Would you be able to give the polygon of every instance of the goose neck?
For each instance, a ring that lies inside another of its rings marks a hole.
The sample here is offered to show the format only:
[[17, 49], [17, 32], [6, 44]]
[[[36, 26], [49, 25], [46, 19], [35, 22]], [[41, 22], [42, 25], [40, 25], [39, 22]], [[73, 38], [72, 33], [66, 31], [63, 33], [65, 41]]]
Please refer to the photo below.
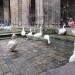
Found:
[[65, 27], [63, 24], [63, 29]]
[[66, 25], [64, 23], [63, 27], [64, 29]]
[[23, 30], [24, 32], [24, 28], [23, 26]]
[[74, 43], [74, 49], [73, 54], [75, 54], [75, 40]]
[[42, 33], [42, 30], [40, 30], [40, 33]]
[[32, 32], [31, 28], [30, 31], [31, 32]]
[[40, 26], [40, 32], [42, 32], [42, 28]]

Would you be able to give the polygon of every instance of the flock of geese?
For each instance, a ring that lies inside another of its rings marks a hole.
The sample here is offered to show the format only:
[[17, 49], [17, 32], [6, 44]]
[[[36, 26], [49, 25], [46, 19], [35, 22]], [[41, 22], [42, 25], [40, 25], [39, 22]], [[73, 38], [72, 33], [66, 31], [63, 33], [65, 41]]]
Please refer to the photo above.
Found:
[[[24, 26], [21, 32], [21, 36], [27, 36], [27, 38], [29, 38], [33, 37], [35, 39], [40, 39], [38, 38], [42, 37], [43, 33], [42, 28], [42, 26], [40, 26], [40, 32], [33, 34], [32, 33], [32, 29], [30, 27], [30, 31], [27, 35], [24, 28]], [[17, 45], [16, 36], [15, 32], [14, 34], [13, 32], [11, 39], [12, 40], [9, 40], [7, 45], [8, 49], [12, 51], [13, 52], [14, 52]], [[74, 48], [73, 55], [70, 57], [69, 62], [74, 62], [75, 60], [75, 41], [74, 43]], [[65, 24], [64, 24], [62, 28], [59, 29], [58, 34], [62, 34], [66, 33]], [[50, 36], [46, 34], [46, 36], [45, 34], [43, 38], [48, 41], [48, 45], [49, 44], [51, 43]]]
[[[43, 31], [42, 26], [40, 26], [40, 31], [39, 32], [34, 34], [32, 33], [32, 29], [30, 27], [30, 32], [27, 34], [24, 27], [22, 28], [21, 35], [22, 36], [24, 37], [25, 35], [28, 39], [32, 39], [31, 38], [39, 40], [39, 38], [41, 38], [43, 34], [43, 33], [42, 29]], [[8, 49], [12, 51], [13, 52], [14, 52], [17, 45], [16, 36], [15, 32], [14, 34], [13, 32], [11, 39], [12, 40], [9, 40], [7, 45]], [[50, 38], [49, 35], [44, 35], [44, 37], [43, 38], [48, 41], [48, 44], [52, 43], [50, 42]]]

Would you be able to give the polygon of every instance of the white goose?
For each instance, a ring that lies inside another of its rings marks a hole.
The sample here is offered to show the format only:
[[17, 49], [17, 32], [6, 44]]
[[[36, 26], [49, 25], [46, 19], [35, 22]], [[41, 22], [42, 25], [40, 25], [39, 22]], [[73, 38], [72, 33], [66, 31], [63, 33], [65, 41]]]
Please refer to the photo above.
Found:
[[75, 62], [75, 40], [74, 43], [74, 50], [72, 56], [70, 57], [69, 62]]
[[21, 35], [24, 36], [26, 35], [26, 33], [24, 29], [24, 26], [21, 32]]
[[16, 38], [15, 32], [14, 34], [13, 32], [12, 37], [10, 41], [9, 40], [7, 46], [8, 50], [12, 51], [13, 52], [14, 52], [17, 45], [17, 42], [15, 38]]
[[27, 35], [26, 33], [27, 38], [29, 38], [33, 36], [32, 33], [32, 29], [30, 27], [30, 31]]
[[64, 23], [63, 28], [60, 28], [58, 34], [64, 34], [66, 31], [65, 27], [66, 25]]
[[48, 41], [48, 45], [49, 44], [51, 43], [50, 38], [50, 36], [48, 35], [44, 35], [44, 39]]
[[42, 26], [40, 26], [40, 32], [33, 35], [35, 37], [33, 38], [38, 38], [39, 39], [43, 34], [42, 30]]
[[71, 30], [73, 36], [75, 36], [75, 30]]

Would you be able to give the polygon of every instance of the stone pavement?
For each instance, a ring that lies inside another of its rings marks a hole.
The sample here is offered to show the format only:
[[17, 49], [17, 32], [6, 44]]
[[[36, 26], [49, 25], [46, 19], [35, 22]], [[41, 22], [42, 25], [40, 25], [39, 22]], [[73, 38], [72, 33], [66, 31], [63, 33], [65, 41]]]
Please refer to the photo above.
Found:
[[[17, 48], [15, 49], [19, 52], [10, 52], [8, 51], [6, 46], [9, 39], [1, 40], [0, 41], [0, 75], [56, 75], [54, 74], [50, 74], [50, 70], [54, 69], [60, 66], [65, 65], [68, 61], [68, 57], [70, 56], [66, 55], [69, 53], [65, 50], [64, 49], [62, 53], [62, 51], [56, 50], [56, 46], [54, 44], [48, 45], [44, 42], [41, 41], [27, 40], [27, 38], [17, 38], [18, 44]], [[69, 46], [68, 49], [69, 49], [73, 48]], [[65, 54], [64, 52], [65, 51]]]
[[41, 73], [40, 75], [75, 75], [75, 62], [71, 62], [73, 63], [69, 63], [64, 66], [61, 67], [56, 69], [50, 70], [49, 70], [46, 72]]

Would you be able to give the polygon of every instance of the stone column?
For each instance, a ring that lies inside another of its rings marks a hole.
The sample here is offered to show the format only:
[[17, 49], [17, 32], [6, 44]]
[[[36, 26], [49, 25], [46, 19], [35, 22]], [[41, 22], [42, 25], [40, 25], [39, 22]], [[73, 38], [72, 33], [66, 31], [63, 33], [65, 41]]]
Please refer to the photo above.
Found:
[[16, 26], [14, 27], [18, 26], [18, 0], [10, 0], [10, 4], [11, 14], [11, 24], [14, 25]]
[[56, 24], [59, 25], [60, 23], [60, 0], [52, 0], [52, 24]]
[[4, 20], [8, 22], [9, 22], [9, 0], [3, 0], [3, 3], [4, 7], [3, 5], [4, 9]]
[[28, 21], [29, 11], [29, 5], [30, 1], [29, 3], [30, 0], [22, 0], [22, 25], [24, 26], [28, 25]]
[[35, 12], [36, 16], [36, 24], [39, 24], [37, 25], [42, 24], [43, 24], [43, 0], [36, 0], [35, 2], [36, 8], [35, 6], [36, 10], [36, 14]]

